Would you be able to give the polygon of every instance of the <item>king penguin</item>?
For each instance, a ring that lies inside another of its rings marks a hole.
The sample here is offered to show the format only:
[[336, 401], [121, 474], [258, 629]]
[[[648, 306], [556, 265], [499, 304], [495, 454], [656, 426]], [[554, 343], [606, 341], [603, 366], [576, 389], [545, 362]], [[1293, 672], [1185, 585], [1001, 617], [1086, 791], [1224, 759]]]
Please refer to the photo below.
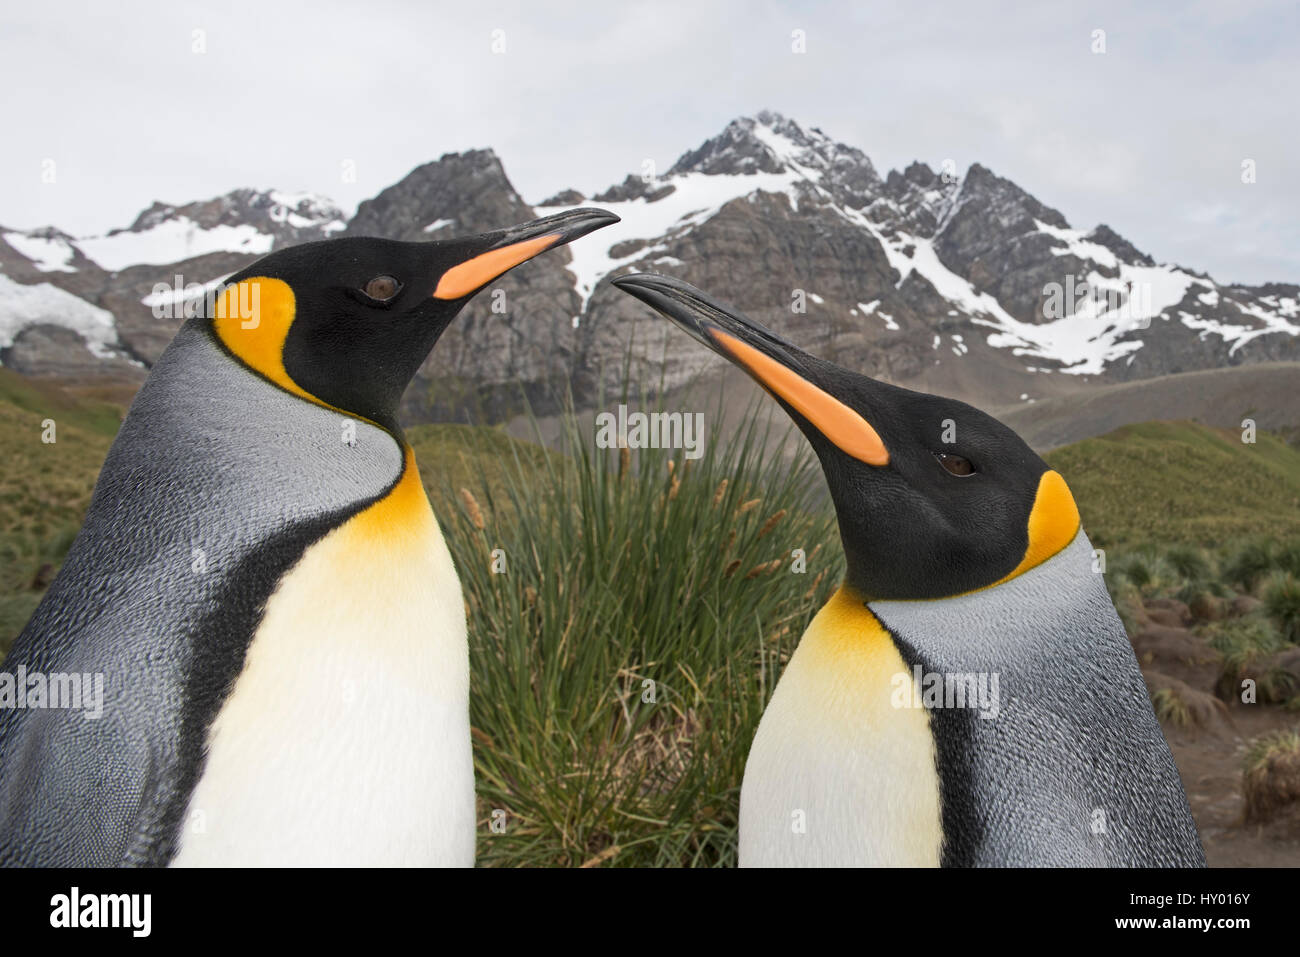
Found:
[[739, 861], [742, 866], [1204, 866], [1204, 855], [1176, 767], [1154, 714], [1131, 645], [1109, 598], [1068, 485], [1007, 426], [965, 403], [888, 385], [816, 358], [685, 283], [662, 276], [632, 275], [614, 284], [649, 305], [708, 347], [741, 367], [780, 403], [810, 441], [821, 463], [836, 513], [847, 567], [843, 584], [808, 626], [770, 698], [747, 758], [740, 800]]
[[101, 470], [83, 526], [59, 573], [2, 666], [8, 674], [103, 675], [102, 714], [51, 708], [0, 709], [0, 864], [45, 866], [188, 865], [473, 865], [475, 800], [468, 708], [469, 676], [465, 608], [457, 574], [396, 417], [400, 395], [469, 297], [515, 265], [618, 220], [602, 210], [575, 210], [500, 231], [434, 243], [343, 237], [278, 250], [230, 278], [210, 306], [186, 321], [139, 391]]

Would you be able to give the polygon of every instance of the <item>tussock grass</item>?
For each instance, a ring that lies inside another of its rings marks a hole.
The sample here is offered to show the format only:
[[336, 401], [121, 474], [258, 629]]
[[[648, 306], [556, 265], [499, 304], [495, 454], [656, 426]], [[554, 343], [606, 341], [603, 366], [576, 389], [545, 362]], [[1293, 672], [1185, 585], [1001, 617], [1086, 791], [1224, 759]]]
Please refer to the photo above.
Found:
[[1258, 698], [1261, 703], [1285, 703], [1296, 691], [1295, 682], [1290, 673], [1269, 662], [1271, 657], [1289, 646], [1270, 619], [1257, 614], [1213, 623], [1205, 627], [1202, 633], [1208, 644], [1223, 655], [1221, 672], [1216, 687], [1218, 694], [1226, 699], [1239, 695], [1243, 679], [1254, 679]]
[[1300, 579], [1300, 539], [1280, 544], [1271, 552], [1274, 568]]
[[1145, 547], [1116, 556], [1110, 572], [1120, 582], [1125, 582], [1132, 586], [1140, 595], [1146, 596], [1175, 585], [1179, 580], [1178, 574], [1159, 552], [1152, 548]]
[[1247, 542], [1234, 551], [1223, 564], [1222, 573], [1225, 580], [1248, 593], [1253, 591], [1257, 582], [1275, 567], [1277, 553], [1272, 542], [1259, 539]]
[[1226, 708], [1222, 701], [1207, 693], [1194, 688], [1173, 677], [1157, 673], [1151, 673], [1146, 676], [1153, 708], [1157, 717], [1162, 723], [1179, 727], [1210, 727], [1226, 716]]
[[1175, 691], [1169, 688], [1159, 688], [1151, 696], [1153, 707], [1158, 720], [1164, 723], [1179, 727], [1186, 727], [1193, 723], [1190, 710], [1187, 705]]
[[1300, 581], [1289, 572], [1276, 572], [1264, 588], [1262, 596], [1265, 610], [1276, 626], [1283, 640], [1292, 644], [1300, 644]]
[[[739, 789], [747, 749], [776, 680], [808, 621], [838, 584], [843, 565], [834, 518], [821, 493], [821, 471], [801, 447], [794, 457], [764, 452], [768, 437], [752, 426], [733, 435], [711, 430], [702, 458], [687, 460], [680, 451], [599, 449], [569, 415], [560, 452], [535, 458], [517, 449], [459, 489], [444, 481], [437, 497], [453, 506], [440, 516], [465, 589], [471, 629], [472, 714], [481, 817], [479, 862], [486, 865], [725, 865], [734, 863]], [[506, 813], [505, 833], [492, 834], [486, 824], [495, 809]], [[792, 572], [794, 550], [807, 555], [804, 572]]]
[[1173, 573], [1189, 584], [1205, 582], [1210, 576], [1211, 565], [1203, 550], [1192, 546], [1176, 545], [1165, 550], [1163, 557], [1166, 563]]
[[1247, 823], [1265, 823], [1287, 813], [1300, 812], [1300, 727], [1278, 731], [1261, 736], [1250, 743], [1244, 756], [1242, 788], [1245, 801], [1244, 817]]

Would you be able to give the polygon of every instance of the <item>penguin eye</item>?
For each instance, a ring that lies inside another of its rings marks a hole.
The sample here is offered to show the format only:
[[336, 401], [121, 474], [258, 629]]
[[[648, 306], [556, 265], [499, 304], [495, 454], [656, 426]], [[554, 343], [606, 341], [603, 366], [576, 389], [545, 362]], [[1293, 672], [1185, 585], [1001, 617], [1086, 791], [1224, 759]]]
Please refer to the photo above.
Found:
[[956, 476], [964, 477], [975, 473], [974, 465], [966, 458], [952, 453], [935, 452], [935, 456], [943, 467], [950, 473]]
[[380, 302], [390, 301], [402, 288], [401, 283], [393, 277], [388, 275], [381, 275], [368, 281], [363, 290], [368, 297]]

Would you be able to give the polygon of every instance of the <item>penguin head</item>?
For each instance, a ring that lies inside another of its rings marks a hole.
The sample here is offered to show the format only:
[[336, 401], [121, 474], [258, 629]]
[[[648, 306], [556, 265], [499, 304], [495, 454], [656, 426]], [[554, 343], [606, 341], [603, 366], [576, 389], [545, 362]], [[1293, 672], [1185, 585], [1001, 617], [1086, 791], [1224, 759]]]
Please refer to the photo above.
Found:
[[847, 565], [846, 583], [867, 599], [930, 599], [954, 596], [1011, 579], [1062, 550], [1079, 532], [1079, 514], [1067, 485], [1009, 427], [966, 403], [896, 387], [850, 371], [809, 354], [684, 282], [661, 276], [639, 274], [615, 279], [614, 284], [652, 307], [708, 347], [738, 365], [778, 400], [810, 441], [820, 460], [837, 514]]
[[304, 244], [274, 252], [231, 277], [214, 304], [211, 329], [222, 346], [257, 373], [302, 398], [393, 428], [399, 398], [450, 322], [474, 294], [503, 273], [545, 251], [618, 221], [618, 216], [600, 210], [577, 209], [499, 231], [443, 241], [407, 242], [365, 237], [348, 237]]

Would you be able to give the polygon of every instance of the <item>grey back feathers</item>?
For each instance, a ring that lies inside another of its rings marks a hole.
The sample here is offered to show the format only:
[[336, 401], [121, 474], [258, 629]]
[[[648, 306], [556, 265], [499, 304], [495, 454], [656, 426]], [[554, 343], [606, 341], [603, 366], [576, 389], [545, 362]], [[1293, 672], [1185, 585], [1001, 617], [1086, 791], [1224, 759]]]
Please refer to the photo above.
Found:
[[1132, 648], [1100, 576], [1092, 571], [1091, 545], [1081, 530], [1070, 546], [1046, 562], [997, 587], [941, 601], [875, 601], [870, 607], [891, 633], [908, 665], [936, 675], [998, 674], [998, 716], [984, 719], [977, 708], [936, 708], [930, 711], [941, 781], [945, 866], [1204, 866], [1204, 856], [1174, 761], [1153, 712]]
[[[392, 434], [292, 396], [244, 367], [220, 348], [199, 318], [182, 328], [137, 396], [101, 471], [84, 526], [41, 604], [3, 664], [6, 672], [101, 673], [104, 677], [103, 717], [90, 721], [78, 710], [0, 709], [0, 865], [164, 865], [175, 852], [177, 829], [202, 767], [205, 733], [237, 676], [269, 594], [311, 543], [388, 491], [402, 474], [403, 452]], [[355, 431], [354, 444], [345, 443], [347, 421]]]

